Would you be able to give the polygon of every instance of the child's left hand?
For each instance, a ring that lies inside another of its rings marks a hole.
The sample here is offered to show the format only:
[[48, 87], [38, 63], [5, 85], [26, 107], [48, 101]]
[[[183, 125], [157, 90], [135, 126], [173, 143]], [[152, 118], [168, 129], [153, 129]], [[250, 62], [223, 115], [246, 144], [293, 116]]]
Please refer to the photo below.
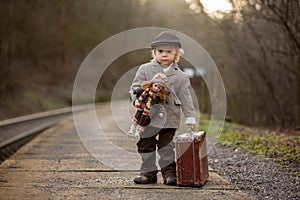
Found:
[[195, 124], [186, 124], [187, 130], [189, 130], [194, 131], [195, 129]]

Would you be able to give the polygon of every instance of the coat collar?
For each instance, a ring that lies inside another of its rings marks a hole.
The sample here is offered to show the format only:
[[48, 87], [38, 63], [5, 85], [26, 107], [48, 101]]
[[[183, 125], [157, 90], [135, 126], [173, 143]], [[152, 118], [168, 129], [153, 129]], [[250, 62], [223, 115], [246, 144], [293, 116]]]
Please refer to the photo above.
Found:
[[154, 72], [157, 73], [163, 73], [163, 71], [159, 63], [155, 60], [152, 61]]
[[157, 73], [164, 73], [167, 77], [170, 76], [174, 75], [177, 71], [178, 69], [178, 65], [175, 61], [172, 66], [167, 72], [163, 72], [162, 68], [159, 63], [155, 60], [151, 61], [153, 62], [154, 71]]

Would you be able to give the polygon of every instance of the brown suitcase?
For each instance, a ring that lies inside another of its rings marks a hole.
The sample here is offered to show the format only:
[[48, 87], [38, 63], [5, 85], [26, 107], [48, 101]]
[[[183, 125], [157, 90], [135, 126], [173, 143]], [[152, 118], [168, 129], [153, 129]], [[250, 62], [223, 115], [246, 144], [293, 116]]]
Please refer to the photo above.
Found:
[[208, 167], [208, 160], [206, 146], [206, 132], [202, 131], [192, 134], [188, 133], [177, 136], [175, 140], [176, 160], [176, 168], [177, 182], [178, 186], [182, 186], [199, 187], [203, 186], [207, 180], [209, 176]]

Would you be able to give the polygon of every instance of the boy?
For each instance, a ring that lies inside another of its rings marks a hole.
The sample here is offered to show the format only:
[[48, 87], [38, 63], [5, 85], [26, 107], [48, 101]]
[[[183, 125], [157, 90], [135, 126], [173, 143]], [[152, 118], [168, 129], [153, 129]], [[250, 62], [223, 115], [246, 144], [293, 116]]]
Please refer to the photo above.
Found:
[[[177, 128], [179, 128], [180, 123], [181, 107], [185, 116], [185, 122], [188, 129], [194, 130], [196, 121], [191, 95], [189, 90], [190, 86], [190, 82], [188, 76], [181, 71], [178, 66], [177, 63], [180, 57], [180, 50], [182, 46], [180, 39], [175, 35], [168, 31], [164, 31], [156, 36], [151, 44], [153, 60], [150, 62], [140, 66], [132, 83], [131, 90], [141, 87], [141, 83], [144, 81], [149, 80], [157, 73], [164, 73], [168, 79], [166, 91], [166, 96], [167, 96], [165, 105], [166, 115], [166, 120], [162, 126], [159, 122], [161, 121], [158, 116], [153, 116], [150, 124], [146, 127], [137, 144], [138, 151], [142, 159], [142, 163], [140, 171], [140, 175], [134, 178], [134, 182], [137, 184], [157, 183], [156, 152], [156, 146], [158, 149], [157, 151], [160, 156], [159, 164], [161, 168], [164, 184], [171, 185], [177, 185], [175, 156], [173, 138]], [[135, 102], [136, 98], [132, 95], [133, 102]], [[152, 109], [150, 113], [151, 116]]]

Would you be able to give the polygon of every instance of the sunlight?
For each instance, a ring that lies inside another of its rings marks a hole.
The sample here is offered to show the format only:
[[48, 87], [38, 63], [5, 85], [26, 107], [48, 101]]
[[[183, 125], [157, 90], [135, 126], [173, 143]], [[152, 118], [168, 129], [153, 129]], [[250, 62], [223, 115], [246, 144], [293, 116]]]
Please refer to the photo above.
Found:
[[210, 16], [214, 18], [223, 18], [223, 15], [226, 13], [230, 12], [233, 8], [231, 3], [227, 0], [186, 0], [184, 1], [190, 5], [189, 8], [193, 10], [195, 11], [193, 12], [199, 13], [201, 12], [201, 8], [199, 3], [201, 3], [203, 6], [203, 10]]
[[217, 12], [217, 11], [226, 12], [232, 10], [232, 5], [227, 1], [229, 0], [200, 0], [200, 1], [202, 4], [205, 10], [210, 13]]

